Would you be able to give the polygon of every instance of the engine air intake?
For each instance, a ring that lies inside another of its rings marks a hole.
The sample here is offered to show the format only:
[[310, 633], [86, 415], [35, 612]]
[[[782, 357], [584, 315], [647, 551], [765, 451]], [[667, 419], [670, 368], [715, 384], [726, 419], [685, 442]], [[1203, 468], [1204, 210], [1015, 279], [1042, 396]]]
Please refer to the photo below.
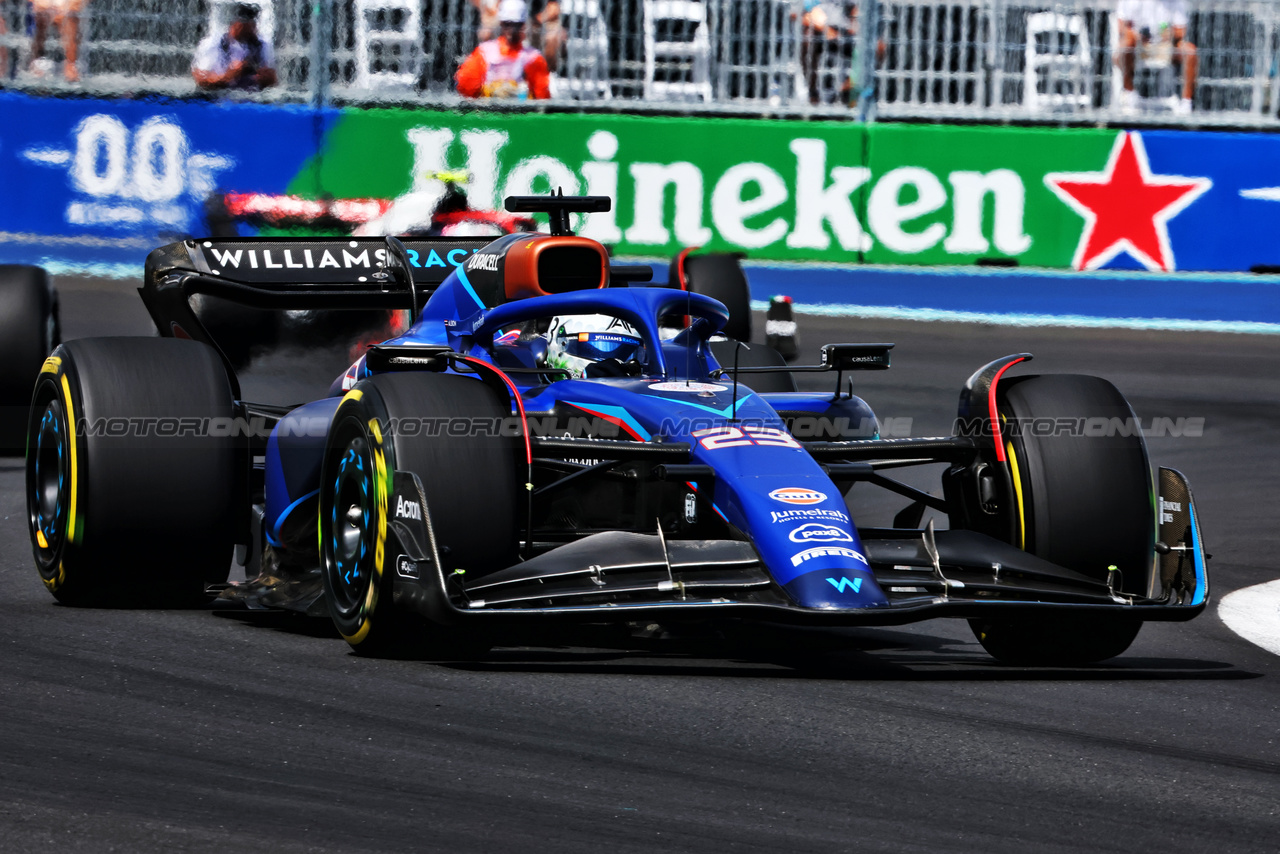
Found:
[[600, 253], [592, 247], [576, 245], [547, 246], [537, 256], [537, 278], [542, 290], [548, 293], [562, 293], [601, 287], [605, 274], [603, 260]]

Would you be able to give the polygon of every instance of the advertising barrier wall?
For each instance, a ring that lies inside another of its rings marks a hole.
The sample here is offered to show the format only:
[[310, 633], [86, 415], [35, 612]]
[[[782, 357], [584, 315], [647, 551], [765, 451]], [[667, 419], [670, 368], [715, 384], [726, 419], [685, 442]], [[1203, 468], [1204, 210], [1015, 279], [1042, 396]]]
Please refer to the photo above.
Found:
[[50, 260], [72, 265], [121, 265], [139, 270], [147, 252], [163, 239], [203, 231], [205, 201], [217, 188], [242, 186], [280, 193], [313, 154], [337, 114], [290, 107], [236, 103], [36, 98], [16, 93], [0, 93], [0, 237], [8, 246], [7, 259], [39, 263]]
[[436, 170], [468, 170], [471, 202], [481, 208], [499, 207], [504, 196], [552, 191], [612, 196], [614, 211], [592, 215], [578, 227], [625, 256], [663, 258], [688, 245], [745, 252], [753, 263], [819, 262], [828, 265], [970, 265], [996, 259], [1036, 268], [1227, 272], [1280, 262], [1280, 136], [1189, 132], [927, 126], [729, 119], [405, 110], [323, 110], [244, 103], [33, 98], [19, 93], [0, 93], [0, 253], [3, 259], [136, 270], [157, 242], [205, 231], [205, 201], [219, 192], [292, 193], [307, 197], [395, 199], [430, 190]]
[[467, 169], [473, 173], [472, 196], [483, 206], [497, 206], [504, 195], [551, 190], [611, 195], [617, 201], [613, 213], [593, 216], [584, 231], [630, 255], [666, 255], [692, 244], [715, 250], [741, 249], [757, 260], [898, 264], [971, 264], [982, 258], [1014, 259], [1022, 266], [1083, 269], [1246, 270], [1255, 265], [1280, 263], [1280, 251], [1270, 246], [1280, 220], [1280, 137], [1235, 134], [993, 128], [603, 116], [455, 114], [394, 111], [346, 112], [325, 138], [320, 169], [306, 169], [291, 188], [304, 194], [365, 195], [402, 193], [436, 169]]
[[1016, 258], [1020, 265], [1051, 268], [1246, 271], [1254, 266], [1280, 264], [1280, 249], [1273, 240], [1280, 225], [1280, 137], [1268, 135], [1122, 130], [999, 128], [880, 125], [871, 127], [869, 167], [875, 186], [871, 193], [869, 223], [880, 244], [867, 253], [867, 260], [882, 263], [955, 264], [980, 256]]

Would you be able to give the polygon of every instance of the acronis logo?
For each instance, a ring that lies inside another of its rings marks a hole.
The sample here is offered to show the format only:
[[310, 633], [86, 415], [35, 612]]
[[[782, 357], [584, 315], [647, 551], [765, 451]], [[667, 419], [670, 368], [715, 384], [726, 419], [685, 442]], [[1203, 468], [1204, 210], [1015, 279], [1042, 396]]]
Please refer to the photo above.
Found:
[[395, 513], [395, 517], [418, 520], [422, 520], [421, 510], [421, 506], [414, 500], [405, 501], [402, 496], [397, 496]]
[[859, 592], [862, 583], [862, 579], [858, 578], [852, 581], [847, 578], [842, 576], [838, 582], [834, 577], [825, 579], [836, 588], [839, 593], [845, 593], [847, 588], [852, 590], [855, 593]]

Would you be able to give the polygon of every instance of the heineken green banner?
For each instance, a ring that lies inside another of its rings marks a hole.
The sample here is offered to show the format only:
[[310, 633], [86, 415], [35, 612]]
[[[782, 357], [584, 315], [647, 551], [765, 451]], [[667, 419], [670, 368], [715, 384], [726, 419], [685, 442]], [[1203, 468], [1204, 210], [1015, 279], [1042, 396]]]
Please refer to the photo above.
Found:
[[1044, 179], [1047, 173], [1092, 171], [1106, 163], [1116, 131], [883, 125], [872, 128], [867, 165], [866, 260], [873, 263], [966, 264], [981, 258], [1013, 258], [1022, 266], [1069, 267], [1084, 224], [1081, 215], [1058, 197]]
[[[1220, 230], [1229, 223], [1235, 235], [1255, 230], [1258, 214], [1280, 215], [1280, 205], [1247, 206], [1247, 198], [1267, 199], [1268, 187], [1251, 197], [1229, 185], [1250, 178], [1236, 175], [1214, 197], [1201, 199], [1216, 181], [1209, 173], [1231, 160], [1229, 152], [1249, 149], [1253, 158], [1280, 154], [1273, 139], [1222, 134], [1109, 130], [920, 126], [707, 118], [376, 111], [343, 111], [325, 137], [318, 157], [299, 172], [289, 190], [302, 195], [393, 198], [428, 192], [433, 172], [464, 169], [471, 173], [470, 196], [476, 207], [499, 207], [505, 195], [550, 192], [610, 195], [616, 202], [611, 213], [592, 215], [580, 228], [624, 255], [665, 257], [685, 246], [745, 251], [756, 261], [818, 261], [841, 264], [970, 264], [982, 259], [1013, 259], [1020, 265], [1063, 268], [1238, 269], [1274, 261], [1268, 242], [1224, 245]], [[1227, 159], [1195, 160], [1194, 152], [1220, 148]], [[1176, 247], [1170, 236], [1180, 230], [1188, 236]]]
[[592, 215], [580, 232], [612, 246], [621, 254], [665, 256], [691, 244], [721, 250], [743, 249], [760, 258], [857, 262], [866, 237], [860, 207], [865, 183], [866, 130], [850, 123], [802, 123], [750, 120], [608, 116], [367, 111], [345, 113], [328, 134], [315, 168], [304, 168], [289, 190], [306, 196], [324, 191], [336, 197], [394, 197], [428, 187], [433, 172], [464, 169], [472, 174], [467, 193], [474, 208], [500, 207], [505, 196], [562, 190], [567, 194], [607, 195], [615, 200], [612, 212]]
[[0, 93], [0, 189], [17, 202], [0, 212], [0, 260], [137, 270], [148, 249], [177, 235], [209, 233], [212, 211], [232, 199], [302, 212], [315, 199], [358, 200], [353, 207], [379, 219], [339, 218], [343, 228], [399, 233], [426, 223], [443, 186], [434, 176], [443, 171], [468, 171], [470, 204], [479, 209], [499, 209], [505, 195], [553, 192], [610, 196], [615, 207], [576, 224], [580, 231], [609, 245], [620, 255], [664, 259], [687, 246], [745, 252], [753, 263], [815, 262], [846, 267], [868, 264], [970, 266], [979, 261], [1005, 261], [1038, 268], [1237, 271], [1280, 267], [1280, 136], [1267, 134], [886, 124], [730, 118], [328, 108], [197, 101], [152, 101], [36, 98], [22, 93]]

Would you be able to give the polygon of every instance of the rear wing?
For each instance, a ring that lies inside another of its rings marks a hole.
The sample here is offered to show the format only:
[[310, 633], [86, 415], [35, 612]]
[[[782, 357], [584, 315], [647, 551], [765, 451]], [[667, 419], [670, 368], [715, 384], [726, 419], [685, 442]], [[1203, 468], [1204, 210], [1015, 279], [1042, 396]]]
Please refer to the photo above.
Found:
[[491, 242], [493, 238], [297, 237], [263, 238], [228, 237], [185, 240], [156, 249], [147, 256], [140, 295], [162, 336], [192, 338], [218, 348], [190, 306], [192, 295], [204, 294], [263, 309], [400, 309], [412, 311], [415, 318], [428, 297], [458, 265]]

